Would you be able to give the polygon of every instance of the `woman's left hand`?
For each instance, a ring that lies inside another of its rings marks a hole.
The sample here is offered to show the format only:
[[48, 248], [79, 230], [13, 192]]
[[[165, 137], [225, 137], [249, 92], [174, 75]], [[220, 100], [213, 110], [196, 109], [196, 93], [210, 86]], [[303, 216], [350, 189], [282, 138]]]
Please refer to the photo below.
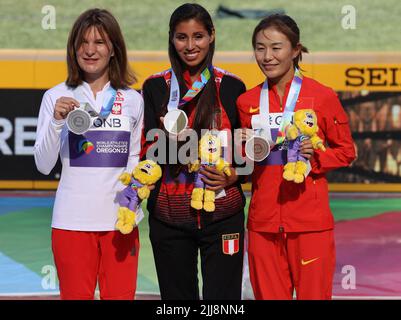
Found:
[[312, 143], [310, 139], [305, 139], [307, 140], [303, 140], [301, 143], [300, 155], [309, 160], [311, 159], [314, 153], [314, 151]]
[[205, 177], [202, 177], [202, 181], [208, 185], [207, 188], [209, 190], [215, 191], [215, 192], [227, 187], [235, 183], [239, 179], [234, 168], [230, 167], [231, 174], [232, 175], [228, 176], [222, 172], [219, 172], [215, 167], [207, 166], [202, 166], [200, 172]]

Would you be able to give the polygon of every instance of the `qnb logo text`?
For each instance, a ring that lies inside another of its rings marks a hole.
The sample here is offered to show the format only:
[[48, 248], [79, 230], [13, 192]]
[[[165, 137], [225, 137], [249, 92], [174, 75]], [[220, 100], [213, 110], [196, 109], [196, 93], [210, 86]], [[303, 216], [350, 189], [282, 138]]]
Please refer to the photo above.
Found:
[[122, 124], [121, 125], [121, 120], [117, 118], [108, 118], [106, 119], [98, 118], [93, 121], [93, 126], [97, 128], [121, 128]]

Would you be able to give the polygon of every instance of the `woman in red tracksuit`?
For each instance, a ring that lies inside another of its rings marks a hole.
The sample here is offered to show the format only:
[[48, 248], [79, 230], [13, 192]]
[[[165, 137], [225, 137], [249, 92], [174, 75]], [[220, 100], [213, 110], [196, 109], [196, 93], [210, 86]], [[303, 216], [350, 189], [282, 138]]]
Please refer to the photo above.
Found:
[[[313, 153], [310, 140], [304, 141], [301, 153], [310, 160], [312, 169], [302, 184], [283, 180], [283, 169], [287, 157], [286, 143], [277, 144], [266, 159], [256, 164], [252, 177], [252, 194], [247, 225], [249, 234], [249, 264], [251, 281], [256, 299], [292, 299], [295, 290], [298, 299], [330, 299], [332, 292], [332, 282], [335, 266], [334, 221], [329, 205], [328, 187], [325, 173], [336, 168], [347, 166], [355, 159], [355, 152], [347, 117], [334, 91], [312, 79], [300, 76], [302, 80], [298, 97], [294, 100], [295, 110], [313, 108], [317, 115], [319, 130], [318, 134], [328, 149], [325, 152], [318, 150]], [[294, 77], [298, 75], [298, 63], [301, 59], [301, 53], [308, 50], [299, 43], [299, 30], [295, 22], [287, 15], [273, 15], [262, 20], [254, 30], [252, 41], [256, 59], [261, 71], [267, 76], [269, 112], [273, 142], [277, 136], [277, 130], [274, 125], [280, 122], [283, 114], [293, 97], [288, 98]], [[263, 83], [239, 96], [237, 101], [242, 127], [251, 128], [252, 117], [259, 113], [260, 99]]]

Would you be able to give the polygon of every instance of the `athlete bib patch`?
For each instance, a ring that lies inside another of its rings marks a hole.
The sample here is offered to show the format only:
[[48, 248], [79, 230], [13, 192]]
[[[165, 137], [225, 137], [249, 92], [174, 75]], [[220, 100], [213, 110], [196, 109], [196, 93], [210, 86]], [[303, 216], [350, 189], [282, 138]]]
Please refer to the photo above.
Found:
[[[287, 157], [288, 141], [286, 140], [282, 143], [274, 146], [270, 153], [268, 157], [262, 161], [256, 163], [256, 165], [264, 166], [269, 165], [285, 165], [287, 162]], [[277, 137], [280, 126], [282, 119], [282, 113], [269, 113], [269, 125], [270, 127], [272, 140], [275, 141]]]
[[75, 135], [69, 131], [69, 144], [70, 166], [73, 167], [125, 167], [128, 161], [130, 140], [130, 127], [129, 118], [125, 117], [114, 117], [110, 116], [105, 119], [96, 119], [93, 124], [91, 130], [82, 135]]

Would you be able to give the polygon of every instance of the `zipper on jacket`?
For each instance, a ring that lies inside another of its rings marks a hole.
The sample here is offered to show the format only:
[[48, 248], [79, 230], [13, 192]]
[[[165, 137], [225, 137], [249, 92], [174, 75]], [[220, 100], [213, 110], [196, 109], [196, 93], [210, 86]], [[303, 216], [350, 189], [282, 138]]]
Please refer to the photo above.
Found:
[[286, 236], [287, 236], [284, 230], [284, 228], [283, 226], [279, 226], [279, 234], [280, 242], [281, 254], [285, 256], [287, 255], [286, 244]]
[[201, 214], [199, 209], [198, 211], [197, 209], [197, 225], [198, 229], [201, 229], [201, 225], [200, 214]]
[[[283, 103], [285, 96], [286, 89], [285, 88], [283, 97], [280, 97], [278, 93], [277, 94], [278, 99], [280, 108], [280, 112], [283, 114], [284, 113], [283, 108]], [[279, 228], [279, 233], [284, 235], [284, 231], [285, 233], [284, 227], [280, 225]], [[280, 205], [280, 224], [282, 221], [282, 210]], [[282, 174], [281, 175], [281, 181], [283, 181]], [[280, 193], [280, 200], [281, 198], [281, 191]], [[282, 170], [283, 168], [285, 166], [282, 166]], [[288, 99], [288, 96], [287, 97]], [[288, 153], [288, 150], [287, 151]]]

